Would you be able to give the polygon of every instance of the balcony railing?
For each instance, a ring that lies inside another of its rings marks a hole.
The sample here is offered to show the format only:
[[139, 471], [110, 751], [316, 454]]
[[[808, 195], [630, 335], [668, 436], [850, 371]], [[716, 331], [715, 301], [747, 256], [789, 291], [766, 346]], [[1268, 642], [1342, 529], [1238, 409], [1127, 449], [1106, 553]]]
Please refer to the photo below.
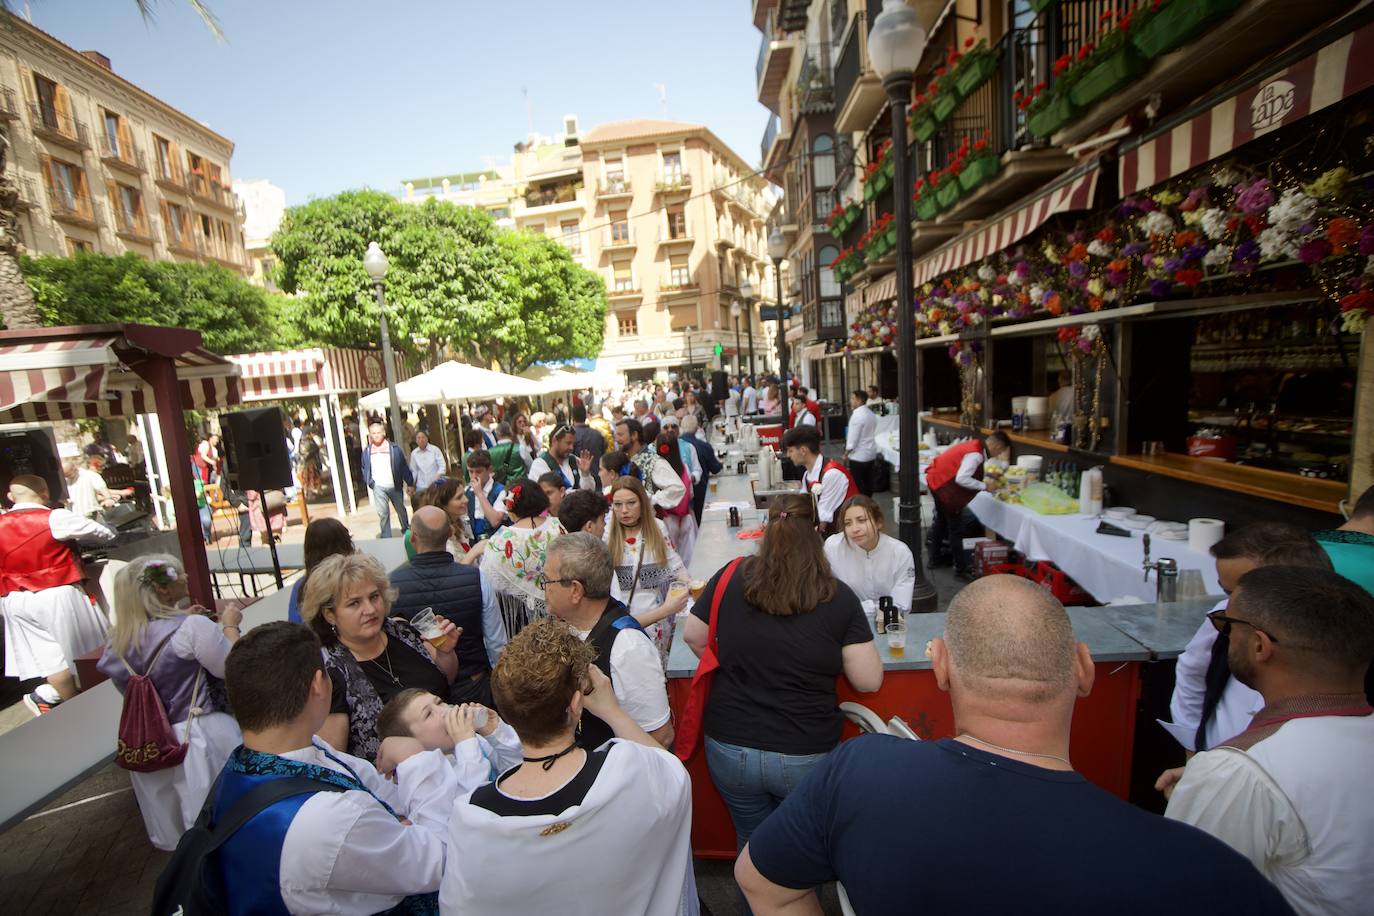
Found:
[[54, 107], [31, 102], [30, 109], [34, 133], [42, 137], [73, 149], [88, 149], [91, 145], [85, 124], [74, 118], [59, 111]]
[[669, 227], [660, 227], [658, 240], [660, 245], [680, 245], [691, 246], [695, 241], [695, 235], [689, 225], [676, 229]]
[[698, 288], [698, 283], [689, 276], [683, 276], [675, 277], [671, 276], [659, 282], [659, 291], [666, 293], [680, 292], [685, 291], [694, 290]]
[[554, 189], [527, 191], [524, 197], [526, 206], [531, 208], [561, 204], [572, 204], [577, 202], [577, 192], [581, 189], [581, 185], [565, 185]]
[[680, 169], [670, 169], [659, 172], [656, 184], [656, 191], [660, 193], [671, 193], [690, 190], [692, 186], [691, 175]]
[[112, 143], [110, 138], [106, 135], [100, 135], [100, 154], [102, 159], [107, 165], [133, 172], [141, 173], [146, 171], [146, 163], [142, 152], [130, 143]]
[[[861, 76], [862, 68], [860, 49], [860, 23], [856, 21], [848, 31], [844, 43], [834, 64], [832, 97], [835, 108], [842, 108]], [[855, 20], [860, 19], [856, 13]]]
[[790, 67], [791, 58], [796, 40], [788, 36], [787, 29], [779, 27], [775, 10], [769, 17], [761, 39], [756, 64], [756, 85], [760, 102], [772, 109], [777, 109], [779, 95]]
[[633, 196], [632, 183], [627, 179], [599, 180], [597, 186], [597, 198], [604, 199]]
[[0, 119], [7, 120], [14, 120], [20, 118], [20, 108], [16, 100], [16, 95], [13, 89], [5, 87], [0, 87]]
[[608, 288], [608, 298], [612, 300], [642, 297], [642, 290], [640, 284], [636, 281], [615, 281]]
[[186, 177], [180, 166], [176, 162], [164, 163], [159, 161], [155, 181], [163, 187], [182, 191], [186, 191]]
[[122, 206], [111, 206], [114, 217], [117, 235], [152, 241], [152, 233], [145, 215], [135, 214], [131, 217]]
[[180, 254], [193, 257], [199, 257], [203, 255], [203, 248], [198, 236], [193, 235], [189, 228], [183, 228], [180, 232], [172, 231], [167, 232], [167, 245], [169, 249]]
[[833, 110], [835, 101], [833, 80], [828, 64], [822, 65], [822, 49], [818, 46], [810, 46], [807, 51], [800, 70], [797, 85], [799, 107], [802, 113], [809, 114]]
[[53, 218], [62, 221], [84, 224], [95, 224], [95, 204], [88, 195], [68, 195], [64, 192], [50, 189], [49, 196], [50, 206]]
[[637, 243], [635, 239], [636, 233], [632, 226], [611, 227], [604, 231], [602, 237], [602, 250], [622, 250], [636, 247]]
[[761, 144], [761, 161], [766, 165], [769, 158], [770, 151], [780, 129], [780, 121], [777, 115], [771, 115], [765, 130]]
[[209, 178], [193, 173], [188, 176], [188, 184], [191, 194], [198, 199], [228, 210], [237, 210], [238, 202], [232, 190], [213, 178]]

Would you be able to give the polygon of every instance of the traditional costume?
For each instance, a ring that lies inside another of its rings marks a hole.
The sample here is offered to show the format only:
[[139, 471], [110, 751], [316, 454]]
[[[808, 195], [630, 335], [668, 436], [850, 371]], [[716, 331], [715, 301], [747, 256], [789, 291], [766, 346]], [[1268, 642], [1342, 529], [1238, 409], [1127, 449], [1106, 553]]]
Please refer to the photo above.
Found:
[[[614, 567], [614, 575], [611, 586], [611, 596], [625, 605], [631, 614], [646, 612], [662, 604], [673, 580], [687, 580], [687, 568], [671, 544], [667, 527], [662, 520], [644, 519], [641, 524], [657, 523], [665, 543], [666, 557], [658, 558], [642, 555], [644, 547], [643, 538], [636, 533], [623, 536], [620, 560]], [[645, 631], [658, 649], [661, 664], [666, 672], [675, 626], [675, 616], [670, 616], [646, 627]]]

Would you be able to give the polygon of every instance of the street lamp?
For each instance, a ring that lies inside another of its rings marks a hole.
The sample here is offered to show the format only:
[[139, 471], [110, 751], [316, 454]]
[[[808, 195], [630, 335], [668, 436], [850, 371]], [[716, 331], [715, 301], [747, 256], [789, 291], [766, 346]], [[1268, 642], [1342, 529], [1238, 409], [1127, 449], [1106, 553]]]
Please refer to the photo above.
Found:
[[749, 377], [752, 385], [755, 374], [755, 349], [754, 336], [752, 330], [752, 306], [751, 302], [754, 292], [752, 285], [747, 277], [739, 284], [739, 292], [745, 303], [745, 309], [746, 329], [750, 337], [749, 360]]
[[737, 300], [731, 303], [730, 311], [734, 321], [736, 341], [736, 364], [735, 375], [741, 375], [741, 370], [742, 350], [740, 332], [740, 320], [742, 309], [741, 303]]
[[884, 0], [882, 11], [875, 20], [868, 41], [869, 58], [890, 99], [894, 172], [894, 221], [897, 228], [896, 279], [899, 424], [899, 538], [910, 548], [915, 562], [916, 578], [912, 611], [936, 611], [939, 597], [925, 574], [920, 504], [919, 450], [918, 431], [922, 399], [919, 381], [921, 374], [921, 352], [917, 349], [913, 311], [913, 275], [910, 218], [912, 184], [906, 118], [914, 77], [928, 39], [915, 10], [901, 0]]
[[388, 260], [376, 241], [370, 243], [363, 260], [364, 268], [373, 281], [380, 317], [380, 332], [383, 357], [385, 378], [389, 394], [390, 414], [392, 429], [392, 441], [402, 445], [403, 428], [398, 397], [383, 289], [383, 281], [388, 269]]
[[777, 341], [783, 402], [782, 411], [782, 424], [785, 432], [787, 428], [790, 414], [787, 400], [790, 396], [790, 388], [787, 381], [788, 363], [785, 335], [785, 327], [781, 280], [781, 263], [787, 252], [787, 243], [780, 229], [775, 226], [767, 241], [768, 252], [773, 262], [775, 274], [777, 332]]

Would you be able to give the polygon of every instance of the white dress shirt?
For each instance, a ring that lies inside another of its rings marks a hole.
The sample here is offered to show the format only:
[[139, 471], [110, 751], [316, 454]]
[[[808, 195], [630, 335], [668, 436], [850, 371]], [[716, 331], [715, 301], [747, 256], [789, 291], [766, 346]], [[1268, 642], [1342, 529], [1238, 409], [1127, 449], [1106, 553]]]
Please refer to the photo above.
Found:
[[846, 440], [846, 450], [851, 461], [868, 462], [876, 459], [878, 452], [875, 438], [877, 421], [877, 417], [865, 403], [854, 410], [850, 418]]
[[825, 458], [819, 455], [813, 467], [805, 472], [803, 479], [804, 491], [810, 496], [814, 484], [820, 481], [822, 489], [817, 501], [818, 520], [828, 524], [834, 519], [836, 513], [844, 502], [848, 491], [848, 480], [843, 472], [833, 469], [828, 472], [824, 472]]
[[414, 479], [414, 487], [416, 491], [423, 491], [432, 486], [437, 479], [443, 475], [445, 470], [443, 454], [438, 448], [430, 444], [422, 449], [418, 447], [411, 450], [409, 462], [411, 472]]
[[961, 462], [955, 478], [955, 484], [968, 490], [982, 491], [986, 489], [985, 483], [974, 476], [978, 470], [985, 462], [985, 456], [980, 452], [972, 452], [965, 455]]
[[[651, 732], [668, 723], [670, 716], [665, 677], [658, 651], [653, 642], [642, 633], [627, 628], [620, 631], [612, 645], [610, 660], [613, 691], [621, 707], [645, 732]], [[574, 628], [573, 632], [585, 642], [591, 632]]]
[[81, 467], [78, 472], [77, 479], [67, 485], [72, 512], [84, 518], [88, 518], [101, 510], [101, 495], [108, 490], [103, 478], [99, 474], [87, 467]]
[[[1190, 736], [1194, 736], [1201, 718], [1205, 689], [1205, 677], [1218, 632], [1210, 621], [1205, 619], [1176, 662], [1175, 686], [1170, 703], [1172, 722], [1185, 728]], [[1245, 730], [1255, 715], [1264, 705], [1263, 696], [1230, 676], [1212, 718], [1205, 731], [1206, 748], [1196, 748], [1194, 740], [1184, 743], [1185, 749], [1191, 751], [1204, 750], [1214, 747]], [[1224, 610], [1229, 603], [1224, 599], [1214, 608], [1214, 612]]]
[[[113, 542], [116, 537], [115, 532], [106, 526], [76, 512], [61, 508], [51, 509], [48, 517], [50, 533], [55, 540], [92, 544]], [[16, 503], [10, 511], [15, 512], [44, 509], [43, 505], [35, 503]]]
[[1281, 891], [1291, 906], [1302, 916], [1352, 916], [1369, 913], [1374, 891], [1374, 795], [1368, 790], [1368, 765], [1374, 757], [1374, 716], [1317, 716], [1287, 720], [1273, 733], [1244, 750], [1225, 746], [1196, 755], [1189, 763], [1168, 804], [1165, 815], [1205, 830], [1245, 856]]
[[835, 577], [849, 586], [861, 600], [876, 600], [884, 596], [891, 596], [898, 608], [910, 611], [915, 582], [915, 565], [912, 551], [902, 541], [881, 533], [875, 549], [869, 552], [854, 544], [841, 532], [830, 536], [825, 540], [824, 553]]
[[742, 393], [743, 403], [743, 412], [746, 416], [758, 413], [758, 391], [751, 385], [746, 387]]

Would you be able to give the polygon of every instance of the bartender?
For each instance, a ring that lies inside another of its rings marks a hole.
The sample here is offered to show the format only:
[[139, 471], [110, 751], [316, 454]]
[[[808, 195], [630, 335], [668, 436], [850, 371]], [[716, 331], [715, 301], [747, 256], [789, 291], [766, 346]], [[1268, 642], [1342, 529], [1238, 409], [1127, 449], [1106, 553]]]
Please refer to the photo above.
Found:
[[21, 680], [43, 677], [47, 681], [24, 698], [25, 705], [38, 716], [77, 693], [74, 659], [103, 645], [109, 624], [82, 589], [83, 568], [71, 543], [97, 544], [114, 542], [116, 534], [101, 524], [64, 509], [48, 509], [48, 486], [40, 476], [18, 475], [10, 483], [8, 495], [14, 507], [0, 517], [0, 609], [5, 619], [5, 673]]
[[937, 560], [937, 549], [946, 538], [957, 577], [967, 582], [974, 579], [970, 561], [963, 550], [963, 532], [962, 513], [979, 491], [996, 489], [996, 481], [984, 483], [984, 466], [987, 459], [1004, 457], [1010, 453], [1010, 441], [1004, 432], [996, 431], [989, 435], [984, 443], [976, 437], [952, 446], [934, 460], [926, 472], [926, 484], [934, 499], [938, 510], [928, 541], [932, 567], [945, 564]]

